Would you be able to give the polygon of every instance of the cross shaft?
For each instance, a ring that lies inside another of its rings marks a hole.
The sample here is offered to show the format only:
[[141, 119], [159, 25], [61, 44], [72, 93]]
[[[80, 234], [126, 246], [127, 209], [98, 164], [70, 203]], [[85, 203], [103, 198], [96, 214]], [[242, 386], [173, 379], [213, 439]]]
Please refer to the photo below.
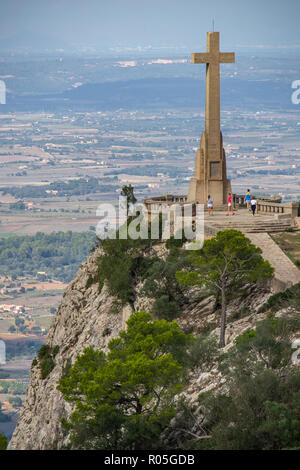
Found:
[[230, 52], [226, 53], [220, 51], [219, 32], [207, 32], [207, 52], [203, 53], [193, 53], [191, 62], [194, 64], [206, 64], [206, 104], [205, 125], [205, 129], [209, 142], [212, 138], [217, 146], [220, 140], [220, 63], [235, 63], [235, 54]]

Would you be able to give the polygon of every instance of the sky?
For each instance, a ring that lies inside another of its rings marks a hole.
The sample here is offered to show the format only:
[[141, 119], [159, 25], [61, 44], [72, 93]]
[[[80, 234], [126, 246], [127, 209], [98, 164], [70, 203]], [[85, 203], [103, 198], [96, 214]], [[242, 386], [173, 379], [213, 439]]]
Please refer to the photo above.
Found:
[[94, 47], [99, 50], [118, 47], [125, 48], [133, 48], [149, 46], [158, 47], [200, 47], [202, 51], [205, 44], [205, 32], [212, 30], [213, 17], [215, 24], [215, 30], [221, 32], [223, 50], [244, 47], [272, 47], [279, 48], [300, 46], [300, 0], [140, 0], [0, 0], [0, 46], [26, 46], [55, 49], [60, 48], [70, 49], [78, 47]]

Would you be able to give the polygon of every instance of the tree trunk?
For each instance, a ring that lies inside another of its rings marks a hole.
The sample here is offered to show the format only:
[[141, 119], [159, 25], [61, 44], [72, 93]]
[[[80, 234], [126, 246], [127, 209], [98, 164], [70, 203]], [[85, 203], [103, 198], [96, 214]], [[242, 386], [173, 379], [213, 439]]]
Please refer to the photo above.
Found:
[[225, 341], [226, 321], [226, 306], [227, 308], [226, 302], [225, 287], [224, 283], [222, 283], [221, 296], [222, 313], [221, 314], [221, 323], [220, 342], [220, 348], [226, 347], [225, 346]]

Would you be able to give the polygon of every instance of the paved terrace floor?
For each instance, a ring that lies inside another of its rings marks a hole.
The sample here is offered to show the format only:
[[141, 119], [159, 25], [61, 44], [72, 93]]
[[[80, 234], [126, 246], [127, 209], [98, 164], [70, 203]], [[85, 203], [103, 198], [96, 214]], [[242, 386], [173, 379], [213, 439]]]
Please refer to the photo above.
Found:
[[[258, 232], [278, 232], [283, 231], [290, 227], [291, 227], [291, 218], [285, 218], [278, 219], [273, 215], [256, 214], [254, 217], [247, 209], [240, 209], [232, 213], [236, 215], [231, 214], [226, 217], [227, 211], [215, 211], [210, 217], [206, 211], [205, 214], [205, 226], [207, 229], [211, 228], [211, 233], [216, 232], [219, 230], [230, 228], [235, 228], [240, 230], [245, 233]], [[207, 233], [209, 233], [208, 229]]]

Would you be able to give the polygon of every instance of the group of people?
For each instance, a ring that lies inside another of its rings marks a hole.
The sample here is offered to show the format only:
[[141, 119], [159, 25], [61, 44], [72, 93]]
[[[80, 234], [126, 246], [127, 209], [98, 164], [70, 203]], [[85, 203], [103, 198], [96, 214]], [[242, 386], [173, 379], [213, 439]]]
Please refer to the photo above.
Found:
[[[250, 212], [252, 211], [254, 217], [255, 215], [257, 202], [255, 198], [251, 195], [250, 189], [247, 189], [247, 192], [245, 197], [247, 208]], [[227, 204], [227, 211], [226, 216], [233, 215], [236, 213], [232, 211], [232, 193], [230, 192], [228, 193]], [[208, 213], [209, 215], [213, 215], [213, 200], [211, 196], [212, 195], [208, 195], [207, 202]]]

